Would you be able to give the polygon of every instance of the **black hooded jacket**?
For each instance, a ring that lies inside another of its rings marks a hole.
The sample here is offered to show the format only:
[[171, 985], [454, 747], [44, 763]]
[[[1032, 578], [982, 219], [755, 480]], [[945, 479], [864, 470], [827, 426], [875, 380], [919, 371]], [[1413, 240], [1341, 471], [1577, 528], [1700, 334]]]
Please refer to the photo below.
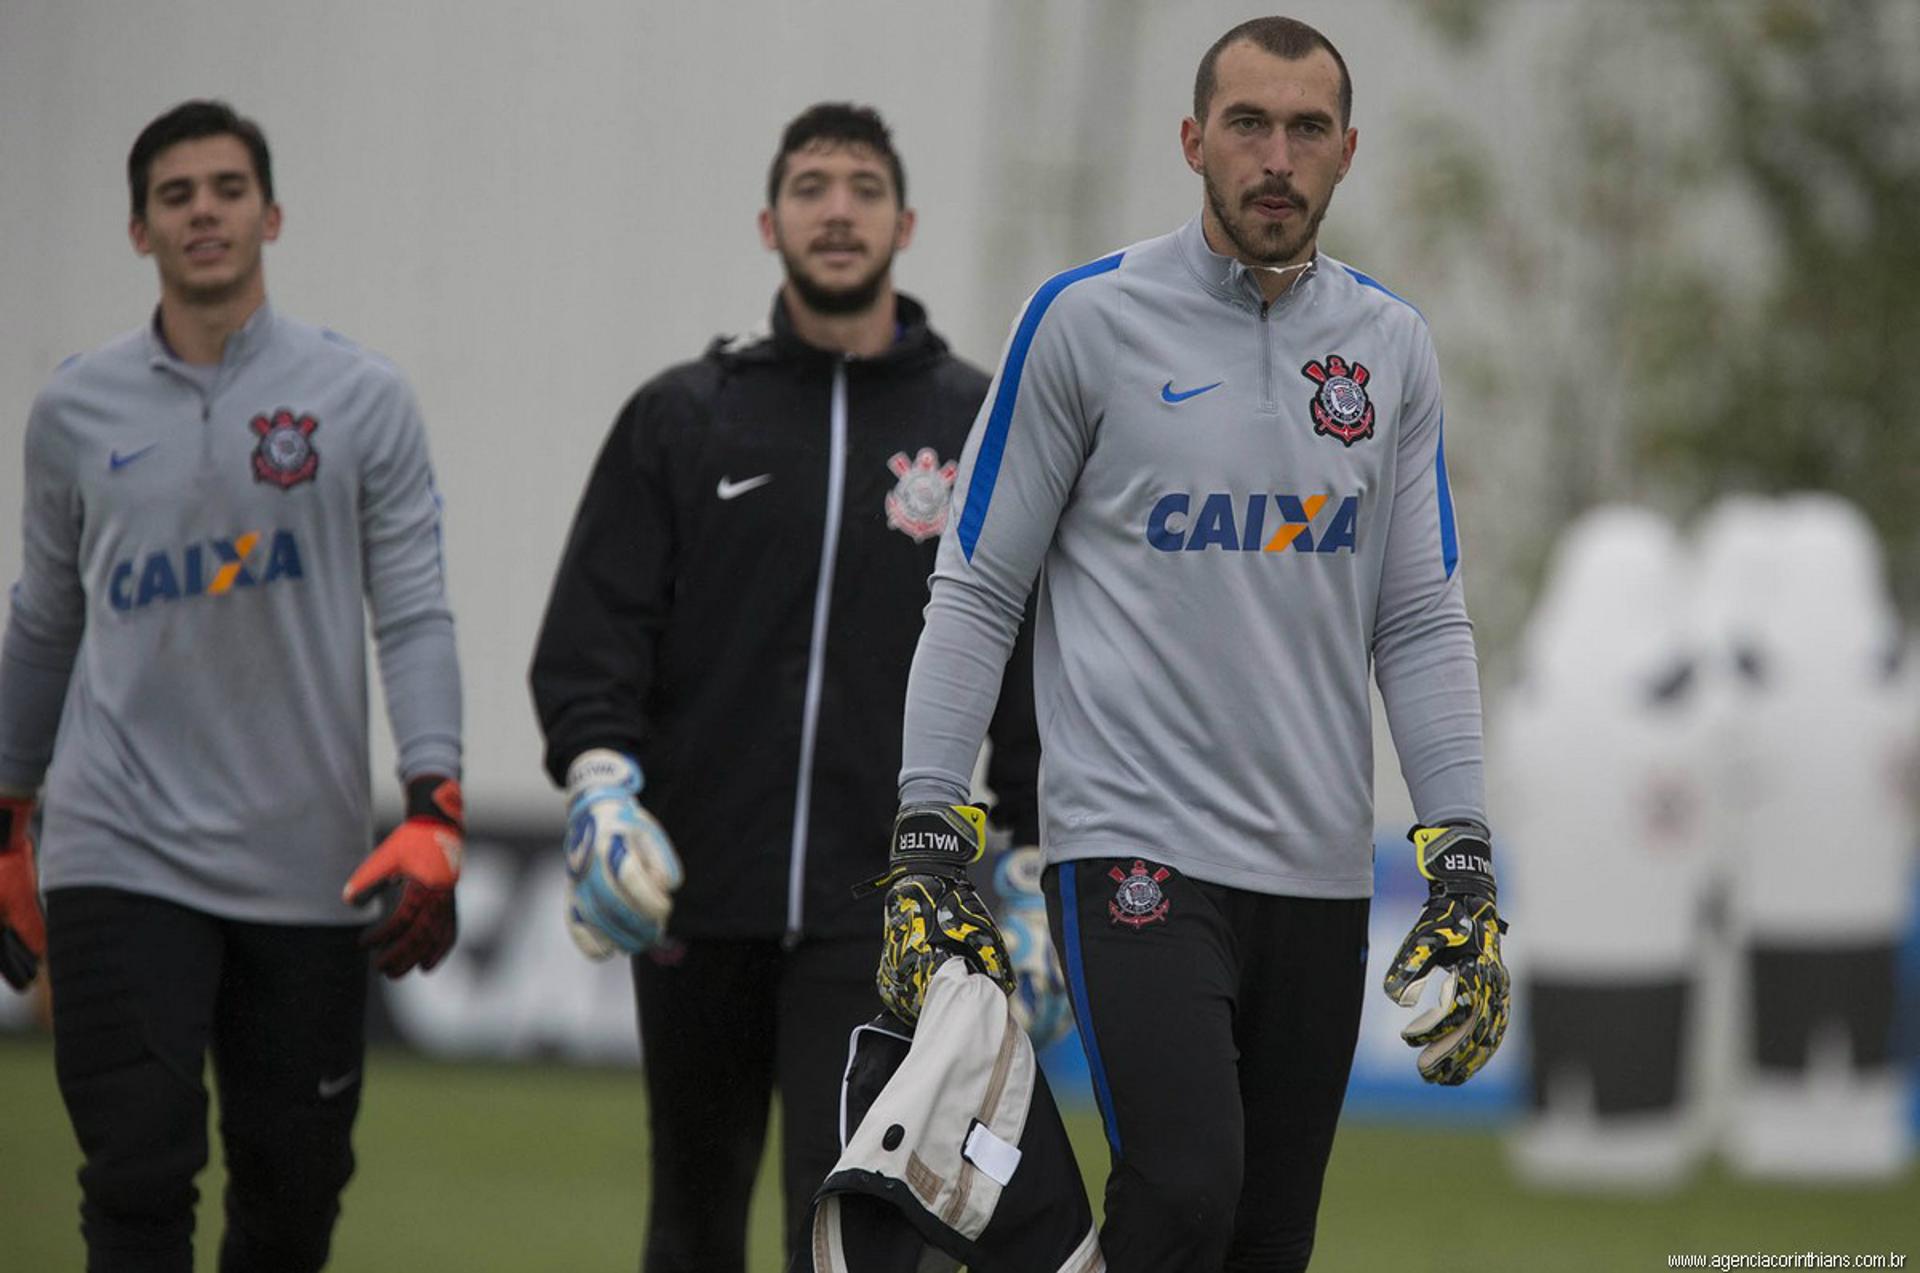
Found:
[[[916, 301], [897, 295], [898, 338], [883, 355], [853, 359], [803, 343], [776, 296], [770, 331], [715, 341], [699, 360], [674, 367], [642, 386], [621, 411], [594, 466], [556, 576], [531, 667], [531, 685], [554, 781], [584, 749], [607, 746], [636, 757], [646, 777], [641, 800], [662, 822], [687, 867], [669, 929], [683, 937], [839, 936], [878, 933], [877, 903], [851, 899], [849, 885], [883, 869], [897, 794], [905, 688], [957, 460], [990, 378], [951, 354]], [[1022, 632], [995, 717], [989, 782], [999, 798], [995, 818], [1025, 844], [1037, 840], [1037, 737], [1032, 704], [1030, 641]]]

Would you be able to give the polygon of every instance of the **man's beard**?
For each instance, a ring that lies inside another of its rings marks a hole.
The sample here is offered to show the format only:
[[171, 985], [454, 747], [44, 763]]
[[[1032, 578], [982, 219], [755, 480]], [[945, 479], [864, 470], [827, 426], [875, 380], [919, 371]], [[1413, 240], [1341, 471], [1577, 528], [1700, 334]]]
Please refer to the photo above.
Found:
[[831, 288], [822, 285], [804, 273], [797, 257], [782, 246], [780, 252], [787, 278], [801, 302], [816, 313], [832, 316], [842, 316], [865, 312], [873, 307], [888, 279], [892, 257], [891, 251], [885, 253], [866, 277], [844, 288]]
[[[1288, 264], [1313, 242], [1331, 201], [1331, 196], [1317, 209], [1311, 209], [1298, 229], [1290, 233], [1284, 223], [1258, 223], [1249, 216], [1243, 221], [1229, 214], [1225, 198], [1209, 172], [1202, 172], [1205, 195], [1216, 220], [1243, 260], [1269, 265]], [[1243, 197], [1242, 209], [1255, 198], [1279, 196], [1296, 200], [1296, 208], [1309, 202], [1292, 190], [1266, 183], [1250, 191]]]

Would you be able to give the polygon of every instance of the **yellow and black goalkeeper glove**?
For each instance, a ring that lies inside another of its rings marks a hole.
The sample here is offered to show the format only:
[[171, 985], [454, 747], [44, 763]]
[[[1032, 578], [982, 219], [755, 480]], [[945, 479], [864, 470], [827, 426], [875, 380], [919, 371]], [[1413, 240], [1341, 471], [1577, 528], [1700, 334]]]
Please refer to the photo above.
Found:
[[1426, 982], [1436, 971], [1444, 974], [1437, 1003], [1403, 1029], [1402, 1038], [1411, 1046], [1422, 1048], [1416, 1063], [1425, 1081], [1448, 1086], [1464, 1083], [1488, 1063], [1508, 1027], [1509, 978], [1501, 957], [1500, 940], [1508, 925], [1498, 917], [1489, 834], [1483, 826], [1465, 821], [1437, 827], [1414, 827], [1410, 832], [1420, 872], [1429, 882], [1429, 896], [1422, 913], [1395, 955], [1384, 982], [1385, 992], [1404, 1008], [1417, 1005]]
[[916, 1022], [934, 972], [945, 961], [956, 956], [1012, 994], [1014, 977], [1004, 941], [991, 914], [968, 879], [966, 868], [985, 853], [986, 813], [975, 806], [917, 802], [901, 807], [895, 819], [887, 873], [854, 888], [856, 897], [886, 889], [883, 918], [883, 949], [875, 980], [879, 994], [886, 1008], [908, 1026]]

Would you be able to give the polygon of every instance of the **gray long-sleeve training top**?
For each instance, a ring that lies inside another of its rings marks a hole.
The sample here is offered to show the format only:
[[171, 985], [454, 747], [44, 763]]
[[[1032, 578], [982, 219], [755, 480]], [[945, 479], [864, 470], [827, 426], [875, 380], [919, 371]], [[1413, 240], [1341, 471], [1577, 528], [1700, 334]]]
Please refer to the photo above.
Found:
[[387, 361], [263, 306], [227, 344], [217, 367], [194, 367], [171, 356], [153, 323], [64, 365], [34, 402], [26, 434], [23, 564], [0, 653], [0, 787], [43, 791], [42, 887], [101, 885], [154, 895], [226, 917], [274, 923], [348, 923], [360, 916], [339, 900], [346, 877], [371, 847], [365, 614], [369, 604], [402, 778], [460, 772], [460, 701], [453, 624], [445, 595], [437, 503], [420, 416], [404, 379]]
[[1442, 444], [1442, 404], [1436, 359], [1423, 317], [1376, 282], [1324, 254], [1270, 307], [1246, 267], [1209, 249], [1198, 217], [1179, 230], [1054, 277], [1026, 302], [964, 454], [907, 693], [902, 799], [962, 799], [1029, 587], [1040, 574], [1034, 681], [1042, 744], [1042, 838], [1050, 861], [1137, 855], [1169, 864], [1197, 878], [1269, 894], [1352, 898], [1371, 894], [1372, 750], [1368, 670], [1375, 672], [1418, 817], [1483, 819], [1480, 690]]

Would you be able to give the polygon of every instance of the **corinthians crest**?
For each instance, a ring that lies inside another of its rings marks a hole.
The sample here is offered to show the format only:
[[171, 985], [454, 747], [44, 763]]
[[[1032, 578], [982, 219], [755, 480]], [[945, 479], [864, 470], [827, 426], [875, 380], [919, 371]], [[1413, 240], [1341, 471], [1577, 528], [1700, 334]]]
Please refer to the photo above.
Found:
[[288, 490], [304, 482], [311, 481], [317, 473], [319, 459], [310, 438], [319, 423], [310, 415], [298, 415], [286, 408], [281, 408], [270, 416], [264, 413], [255, 416], [249, 425], [259, 440], [252, 454], [252, 467], [256, 480]]
[[941, 462], [933, 448], [921, 448], [911, 460], [904, 451], [895, 453], [886, 463], [899, 480], [884, 501], [888, 525], [918, 542], [939, 536], [947, 522], [951, 491], [957, 471], [957, 462]]
[[1170, 905], [1160, 885], [1172, 874], [1166, 867], [1148, 868], [1144, 861], [1135, 859], [1129, 872], [1123, 872], [1118, 866], [1109, 869], [1109, 876], [1118, 883], [1113, 899], [1108, 903], [1112, 922], [1139, 929], [1151, 923], [1164, 921]]
[[1372, 435], [1375, 418], [1375, 409], [1365, 389], [1371, 374], [1361, 363], [1348, 363], [1338, 354], [1329, 354], [1324, 363], [1309, 360], [1302, 368], [1302, 374], [1319, 386], [1310, 407], [1316, 433], [1336, 437], [1346, 446]]

